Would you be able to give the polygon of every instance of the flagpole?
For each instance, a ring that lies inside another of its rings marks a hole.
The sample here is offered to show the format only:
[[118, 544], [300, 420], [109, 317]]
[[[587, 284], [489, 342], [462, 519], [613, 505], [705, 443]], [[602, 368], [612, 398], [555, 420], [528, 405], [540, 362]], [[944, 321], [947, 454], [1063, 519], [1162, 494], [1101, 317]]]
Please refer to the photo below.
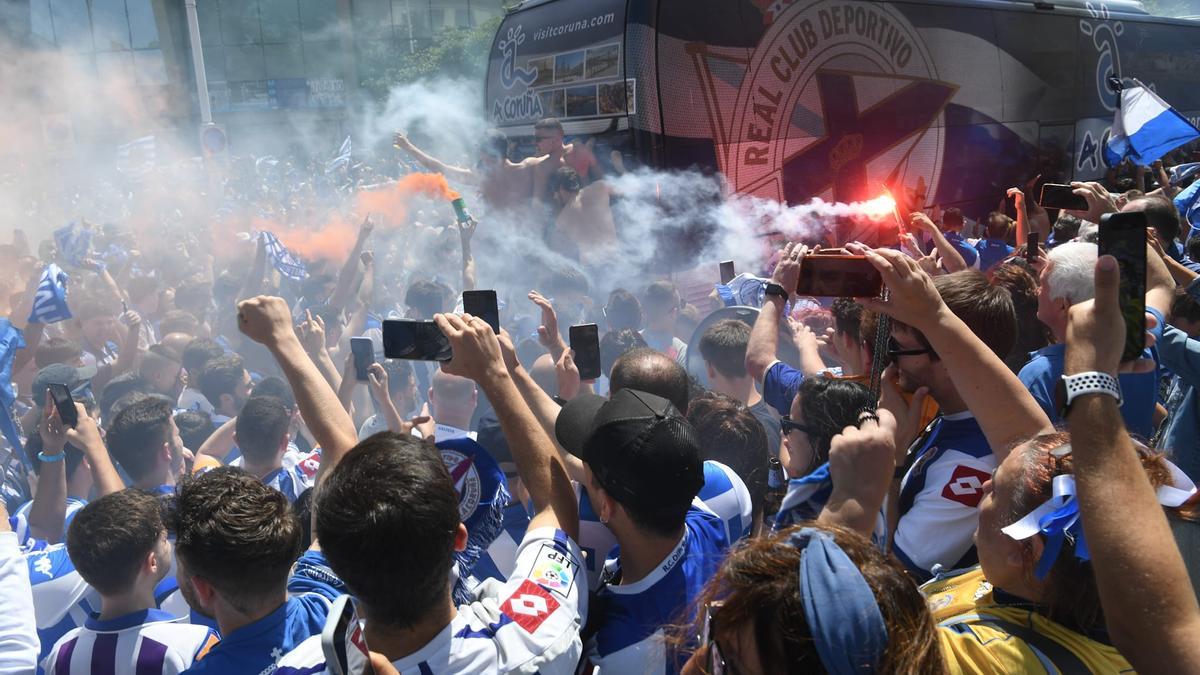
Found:
[[185, 0], [186, 13], [193, 65], [195, 75], [197, 95], [202, 125], [208, 125], [212, 123], [211, 101], [209, 96], [201, 43], [201, 37], [199, 27], [196, 0]]

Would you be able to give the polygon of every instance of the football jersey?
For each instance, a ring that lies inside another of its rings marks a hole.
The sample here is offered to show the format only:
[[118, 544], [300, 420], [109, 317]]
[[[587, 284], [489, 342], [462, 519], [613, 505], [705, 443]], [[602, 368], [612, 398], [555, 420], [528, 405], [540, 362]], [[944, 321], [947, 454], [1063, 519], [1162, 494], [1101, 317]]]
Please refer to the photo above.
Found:
[[1132, 673], [1133, 669], [1101, 632], [1090, 636], [1070, 630], [1036, 612], [1036, 606], [992, 587], [979, 567], [975, 567], [952, 576], [936, 579], [921, 587], [937, 625], [939, 643], [951, 673]]
[[185, 672], [219, 675], [257, 675], [274, 671], [279, 659], [311, 636], [319, 637], [333, 600], [344, 593], [344, 586], [330, 569], [320, 552], [308, 551], [296, 562], [288, 583], [289, 598], [274, 611], [261, 619], [230, 632], [206, 656]]
[[107, 673], [129, 673], [139, 675], [174, 675], [183, 671], [205, 655], [219, 640], [217, 634], [207, 627], [184, 624], [169, 614], [158, 609], [149, 609], [108, 620], [89, 617], [82, 627], [74, 629], [58, 640], [42, 663], [43, 671], [57, 675], [81, 675]]
[[[520, 546], [516, 570], [507, 583], [487, 580], [477, 588], [474, 601], [460, 606], [454, 618], [434, 639], [414, 653], [393, 663], [401, 675], [422, 675], [460, 673], [541, 673], [545, 675], [570, 675], [574, 673], [582, 652], [580, 633], [582, 617], [586, 615], [587, 591], [581, 576], [582, 555], [578, 546], [561, 531], [542, 527], [528, 532]], [[315, 635], [281, 660], [274, 675], [315, 675], [331, 672], [325, 660], [319, 635]]]
[[[281, 459], [281, 467], [267, 474], [261, 479], [262, 483], [284, 494], [291, 503], [295, 502], [301, 494], [313, 486], [321, 458], [318, 452], [304, 455], [294, 443], [289, 442], [288, 447]], [[229, 462], [230, 466], [244, 467], [244, 457], [238, 457]]]
[[41, 663], [55, 643], [65, 634], [83, 624], [92, 614], [100, 611], [100, 595], [85, 582], [70, 560], [65, 544], [46, 546], [40, 541], [25, 557], [32, 588], [40, 648], [37, 662]]
[[503, 523], [501, 531], [479, 558], [472, 570], [469, 586], [473, 587], [483, 580], [488, 578], [505, 581], [516, 568], [517, 552], [526, 532], [531, 519], [524, 505], [512, 497], [509, 504], [504, 510]]
[[684, 535], [673, 551], [645, 578], [626, 584], [617, 584], [620, 574], [619, 555], [608, 560], [605, 567], [604, 583], [596, 595], [588, 628], [596, 632], [588, 639], [587, 656], [599, 673], [623, 674], [628, 673], [646, 674], [677, 673], [682, 666], [686, 653], [669, 657], [664, 632], [667, 627], [691, 620], [692, 604], [721, 563], [729, 544], [724, 523], [717, 515], [695, 506], [687, 513]]
[[909, 467], [901, 482], [898, 504], [899, 519], [893, 537], [893, 552], [915, 578], [922, 581], [928, 580], [935, 565], [948, 569], [969, 567], [977, 562], [973, 540], [978, 523], [978, 508], [983, 496], [983, 485], [991, 476], [996, 467], [996, 460], [978, 423], [969, 412], [941, 416], [934, 420], [914, 446], [917, 450], [909, 453]]
[[[33, 538], [29, 530], [28, 515], [34, 502], [30, 501], [20, 507], [10, 518], [10, 522], [13, 526], [13, 531], [17, 533], [18, 539], [22, 544]], [[68, 497], [66, 501], [66, 509], [64, 525], [61, 541], [65, 541], [65, 534], [77, 512], [88, 503], [84, 500]]]
[[705, 483], [696, 497], [710, 510], [721, 518], [725, 525], [728, 542], [735, 542], [748, 535], [753, 527], [753, 508], [749, 492], [741, 478], [730, 467], [712, 460], [703, 462]]

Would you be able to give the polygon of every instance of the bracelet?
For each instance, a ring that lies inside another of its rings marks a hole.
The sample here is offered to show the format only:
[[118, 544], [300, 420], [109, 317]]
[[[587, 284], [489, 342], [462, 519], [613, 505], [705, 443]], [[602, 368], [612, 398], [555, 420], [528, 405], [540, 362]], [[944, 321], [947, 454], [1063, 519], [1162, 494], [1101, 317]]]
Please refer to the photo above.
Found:
[[66, 457], [65, 449], [56, 455], [47, 455], [43, 452], [39, 451], [37, 454], [37, 458], [44, 463], [51, 463], [61, 461]]

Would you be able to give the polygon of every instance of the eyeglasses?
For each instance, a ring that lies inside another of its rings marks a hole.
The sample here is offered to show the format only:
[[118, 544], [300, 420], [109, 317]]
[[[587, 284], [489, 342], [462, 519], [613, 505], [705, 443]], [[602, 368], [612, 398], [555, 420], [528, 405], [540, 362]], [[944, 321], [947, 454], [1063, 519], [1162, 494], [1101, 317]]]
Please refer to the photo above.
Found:
[[893, 363], [901, 356], [913, 356], [927, 354], [932, 356], [936, 354], [931, 347], [912, 349], [903, 349], [894, 338], [889, 337], [887, 353], [890, 359]]
[[818, 437], [824, 437], [827, 435], [822, 433], [816, 428], [800, 423], [793, 421], [790, 416], [781, 416], [780, 423], [782, 434], [785, 436], [793, 431], [799, 431], [808, 435]]
[[534, 135], [535, 142], [538, 142], [550, 140], [554, 140], [557, 136], [540, 136]]
[[738, 675], [738, 670], [733, 664], [725, 661], [714, 635], [715, 627], [714, 610], [719, 610], [723, 604], [720, 600], [706, 604], [704, 619], [702, 626], [699, 644], [706, 652], [706, 675]]

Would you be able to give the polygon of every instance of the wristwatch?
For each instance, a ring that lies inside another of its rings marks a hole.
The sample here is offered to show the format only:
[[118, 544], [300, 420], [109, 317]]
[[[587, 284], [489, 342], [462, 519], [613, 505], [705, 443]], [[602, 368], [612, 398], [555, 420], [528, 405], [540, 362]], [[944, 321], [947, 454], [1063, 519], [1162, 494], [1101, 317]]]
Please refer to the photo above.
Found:
[[1080, 396], [1091, 394], [1100, 394], [1110, 396], [1116, 400], [1119, 406], [1124, 402], [1118, 379], [1110, 374], [1092, 371], [1068, 375], [1063, 375], [1060, 380], [1056, 397], [1061, 402], [1060, 411], [1060, 416], [1065, 419], [1074, 401]]
[[772, 295], [780, 297], [786, 301], [789, 297], [788, 291], [780, 285], [772, 282], [768, 282], [765, 287], [764, 290], [765, 295]]

